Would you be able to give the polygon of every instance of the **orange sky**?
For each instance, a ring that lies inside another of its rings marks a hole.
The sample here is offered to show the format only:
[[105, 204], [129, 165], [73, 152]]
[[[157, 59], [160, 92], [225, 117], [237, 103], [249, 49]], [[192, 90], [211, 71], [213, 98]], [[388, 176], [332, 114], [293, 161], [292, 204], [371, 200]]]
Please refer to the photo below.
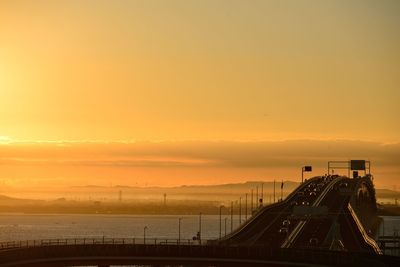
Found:
[[[296, 178], [298, 168], [305, 162], [322, 167], [328, 159], [349, 159], [354, 156], [373, 160], [381, 179], [390, 186], [396, 183], [400, 172], [400, 160], [398, 145], [400, 141], [399, 105], [400, 65], [400, 3], [395, 1], [198, 1], [42, 1], [0, 1], [0, 142], [1, 180], [4, 184], [26, 186], [33, 184], [111, 183], [166, 185], [226, 182], [286, 176]], [[305, 144], [287, 154], [283, 153], [277, 162], [268, 145], [290, 151], [293, 144], [286, 139]], [[228, 164], [213, 164], [226, 149], [239, 158]], [[334, 150], [335, 140], [352, 140], [338, 152]], [[66, 146], [74, 147], [52, 157], [51, 153]], [[359, 142], [363, 144], [356, 153], [352, 147]], [[261, 143], [270, 144], [259, 149], [252, 148]], [[177, 156], [171, 152], [172, 148], [183, 152]], [[124, 155], [111, 155], [115, 149]], [[90, 143], [90, 154], [85, 145]]]

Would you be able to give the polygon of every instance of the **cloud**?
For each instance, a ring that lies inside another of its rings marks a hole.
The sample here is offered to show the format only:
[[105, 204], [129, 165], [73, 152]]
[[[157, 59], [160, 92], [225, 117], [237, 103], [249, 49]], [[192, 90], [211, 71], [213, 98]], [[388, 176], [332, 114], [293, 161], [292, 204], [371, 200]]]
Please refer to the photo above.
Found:
[[41, 164], [103, 166], [126, 167], [204, 167], [229, 168], [275, 168], [299, 166], [303, 164], [312, 164], [323, 167], [329, 160], [370, 159], [372, 164], [384, 167], [400, 167], [400, 144], [385, 144], [374, 142], [343, 140], [293, 140], [291, 141], [271, 142], [267, 141], [251, 142], [218, 141], [212, 142], [199, 141], [163, 142], [46, 142], [24, 143], [10, 143], [6, 145], [0, 145], [0, 163], [24, 165]]

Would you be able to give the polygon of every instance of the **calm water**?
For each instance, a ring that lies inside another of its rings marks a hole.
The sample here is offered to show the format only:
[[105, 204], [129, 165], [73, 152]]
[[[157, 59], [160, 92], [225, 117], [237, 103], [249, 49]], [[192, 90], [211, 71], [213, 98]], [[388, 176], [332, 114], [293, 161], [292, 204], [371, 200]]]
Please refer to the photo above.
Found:
[[[143, 238], [143, 228], [147, 226], [146, 236], [149, 238], [169, 238], [174, 239], [178, 238], [178, 218], [181, 217], [181, 239], [191, 239], [197, 232], [199, 228], [199, 216], [195, 216], [189, 215], [185, 216], [165, 215], [160, 216], [154, 215], [52, 215], [0, 214], [0, 241], [7, 241], [67, 238], [95, 238], [104, 237], [127, 238]], [[219, 215], [202, 215], [202, 239], [213, 239], [219, 237]], [[392, 235], [397, 232], [400, 234], [400, 217], [390, 216], [383, 216], [384, 222], [381, 226], [379, 231], [379, 235], [383, 235], [383, 225], [385, 235]], [[234, 228], [238, 226], [238, 216], [234, 216], [233, 225]], [[225, 229], [225, 220], [223, 215], [222, 220], [222, 235], [224, 235]], [[227, 233], [230, 233], [230, 215], [227, 218]]]
[[[151, 215], [52, 215], [0, 214], [0, 241], [8, 241], [69, 238], [94, 238], [98, 237], [131, 238], [143, 238], [143, 228], [147, 226], [146, 236], [149, 238], [169, 238], [174, 239], [178, 238], [178, 217], [182, 218], [181, 223], [181, 239], [190, 239], [195, 236], [199, 228], [199, 216], [195, 216], [189, 215], [185, 216]], [[219, 237], [219, 215], [202, 215], [202, 239], [213, 239]], [[222, 217], [222, 236], [225, 231], [225, 217]], [[227, 219], [227, 233], [230, 233], [230, 215]], [[235, 215], [233, 227], [237, 227], [239, 218]]]
[[380, 226], [378, 233], [379, 236], [383, 236], [383, 235], [387, 236], [400, 235], [400, 216], [381, 216], [381, 219], [382, 217], [384, 221]]

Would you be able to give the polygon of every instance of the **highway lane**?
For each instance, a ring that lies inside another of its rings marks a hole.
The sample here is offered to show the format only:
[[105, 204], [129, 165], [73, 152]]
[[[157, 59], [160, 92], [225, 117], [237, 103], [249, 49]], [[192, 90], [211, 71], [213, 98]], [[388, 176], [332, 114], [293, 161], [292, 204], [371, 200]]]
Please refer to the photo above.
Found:
[[[311, 218], [304, 222], [303, 228], [290, 245], [291, 248], [304, 249], [331, 249], [331, 245], [335, 238], [339, 239], [342, 245], [342, 250], [353, 252], [367, 252], [380, 254], [381, 252], [374, 241], [368, 236], [351, 207], [349, 203], [352, 194], [357, 184], [354, 179], [345, 178], [335, 183], [335, 184], [320, 203], [320, 206], [328, 206], [328, 216], [321, 218]], [[334, 249], [340, 249], [338, 246]]]
[[278, 203], [273, 204], [265, 207], [252, 217], [247, 223], [225, 238], [221, 240], [222, 243], [237, 244], [254, 244], [258, 243], [259, 235], [265, 231], [265, 229], [269, 229], [271, 227], [276, 228], [277, 221], [280, 225], [281, 219], [286, 217], [291, 214], [292, 210], [291, 203], [295, 201], [299, 201], [302, 199], [298, 194], [298, 192], [305, 189], [309, 184], [314, 182], [322, 178], [318, 177], [314, 177], [306, 181], [301, 185], [283, 201]]
[[351, 179], [345, 178], [336, 183], [321, 202], [319, 206], [324, 206], [328, 207], [328, 215], [321, 217], [311, 218], [307, 220], [301, 232], [291, 246], [291, 247], [305, 249], [303, 248], [318, 249], [329, 249], [335, 234], [334, 224], [337, 220], [340, 213], [347, 205], [350, 198], [350, 194], [343, 194], [339, 192], [340, 185], [347, 185], [346, 190], [352, 191], [354, 187], [354, 183]]
[[[325, 179], [319, 183], [322, 183], [323, 185], [318, 195], [316, 200], [312, 203], [312, 207], [316, 207], [320, 206], [321, 203], [332, 190], [337, 183], [338, 183], [345, 178], [344, 177], [334, 176], [330, 176], [323, 178]], [[308, 217], [306, 218], [302, 218], [296, 223], [294, 228], [293, 229], [282, 244], [281, 247], [284, 248], [288, 248], [292, 246], [295, 242], [300, 234], [302, 233], [303, 229], [307, 223]]]
[[[330, 184], [334, 177], [319, 177], [315, 177], [307, 181], [290, 195], [286, 200], [278, 205], [266, 208], [251, 222], [237, 233], [229, 238], [230, 243], [250, 245], [265, 245], [278, 248], [284, 243], [288, 236], [300, 222], [299, 220], [292, 217], [293, 207], [295, 205], [302, 205], [303, 201], [305, 205], [314, 205], [316, 201], [320, 202], [320, 194], [322, 194]], [[288, 220], [290, 217], [290, 225], [283, 225], [284, 221]], [[317, 188], [315, 194], [310, 192], [315, 188]]]

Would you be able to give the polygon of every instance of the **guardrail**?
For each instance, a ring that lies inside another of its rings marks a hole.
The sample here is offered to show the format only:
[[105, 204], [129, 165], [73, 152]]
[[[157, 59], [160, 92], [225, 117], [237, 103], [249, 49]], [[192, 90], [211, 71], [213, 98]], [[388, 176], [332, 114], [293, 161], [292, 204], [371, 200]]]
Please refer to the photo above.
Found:
[[359, 220], [350, 203], [348, 203], [347, 207], [349, 211], [349, 212], [356, 224], [364, 240], [367, 244], [373, 248], [376, 254], [382, 254], [382, 252], [379, 247], [377, 243], [367, 234], [362, 224]]
[[[0, 243], [3, 247], [0, 251], [0, 266], [17, 266], [18, 262], [24, 262], [26, 267], [31, 263], [35, 264], [31, 266], [38, 266], [42, 263], [46, 266], [54, 266], [87, 265], [88, 255], [92, 261], [90, 265], [98, 265], [105, 257], [114, 261], [120, 265], [123, 259], [126, 266], [138, 263], [154, 265], [169, 263], [174, 266], [182, 264], [192, 265], [196, 263], [203, 265], [218, 265], [223, 262], [226, 267], [238, 263], [242, 266], [251, 266], [255, 263], [266, 265], [275, 264], [282, 262], [285, 266], [291, 263], [296, 266], [322, 265], [327, 266], [381, 266], [376, 263], [389, 263], [383, 266], [399, 266], [399, 258], [373, 254], [361, 253], [351, 253], [335, 251], [292, 249], [274, 249], [264, 246], [219, 246], [200, 245], [195, 242], [180, 242], [173, 244], [163, 245], [162, 241], [180, 241], [175, 239], [149, 239], [143, 244], [144, 239], [126, 238], [103, 238], [82, 238], [77, 239], [51, 239], [10, 242], [4, 242]], [[100, 250], [98, 246], [105, 246]], [[154, 241], [147, 244], [148, 240]]]
[[[143, 245], [193, 245], [200, 246], [199, 241], [190, 239], [174, 239], [152, 238], [89, 238], [74, 238], [72, 239], [52, 239], [32, 240], [18, 241], [0, 242], [0, 250], [5, 250], [9, 249], [34, 247], [70, 245], [94, 245], [98, 244], [103, 245], [133, 245], [138, 244]], [[205, 244], [208, 240], [201, 240]]]

